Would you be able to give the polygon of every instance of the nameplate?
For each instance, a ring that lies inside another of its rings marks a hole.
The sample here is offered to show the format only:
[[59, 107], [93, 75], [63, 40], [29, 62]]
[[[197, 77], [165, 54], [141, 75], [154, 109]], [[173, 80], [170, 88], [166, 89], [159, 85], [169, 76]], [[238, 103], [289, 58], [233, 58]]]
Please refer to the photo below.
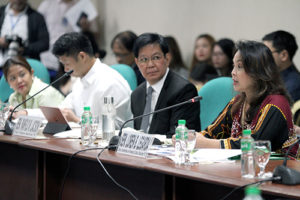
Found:
[[42, 124], [42, 120], [41, 118], [26, 116], [20, 116], [17, 123], [14, 127], [13, 131], [13, 135], [23, 136], [35, 138], [37, 136], [39, 129]]
[[138, 156], [146, 158], [148, 154], [148, 151], [152, 144], [154, 140], [154, 136], [149, 135], [135, 130], [124, 130], [118, 144], [117, 152], [131, 155]]

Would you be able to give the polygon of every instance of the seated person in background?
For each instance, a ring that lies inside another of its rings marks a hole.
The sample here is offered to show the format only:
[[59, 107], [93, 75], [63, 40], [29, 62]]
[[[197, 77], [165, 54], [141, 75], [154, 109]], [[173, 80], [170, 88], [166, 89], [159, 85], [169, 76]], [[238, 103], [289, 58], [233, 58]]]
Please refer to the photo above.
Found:
[[200, 64], [205, 63], [211, 65], [212, 65], [212, 58], [213, 46], [215, 42], [215, 39], [209, 34], [200, 34], [196, 39], [194, 47], [193, 54], [192, 63], [190, 69], [190, 75], [194, 73], [195, 70], [199, 70], [197, 69], [202, 66], [198, 64]]
[[166, 36], [165, 38], [168, 44], [170, 53], [171, 59], [170, 63], [169, 68], [170, 69], [182, 76], [183, 78], [188, 79], [189, 72], [187, 68], [183, 62], [180, 50], [178, 45], [174, 37], [170, 36]]
[[298, 48], [295, 37], [291, 34], [285, 31], [279, 30], [281, 31], [276, 31], [268, 34], [263, 37], [263, 41], [266, 46], [270, 48], [276, 64], [279, 69], [281, 76], [288, 91], [294, 101], [300, 100], [300, 74], [299, 72], [293, 63], [293, 58]]
[[189, 81], [195, 85], [197, 89], [198, 92], [204, 84], [210, 80], [211, 80], [218, 77], [218, 75], [216, 69], [211, 65], [207, 63], [198, 63], [197, 66], [190, 75]]
[[[146, 33], [139, 36], [136, 41], [133, 49], [136, 62], [140, 70], [146, 81], [140, 85], [132, 92], [131, 99], [131, 107], [134, 117], [160, 109], [177, 104], [190, 99], [198, 95], [195, 86], [177, 74], [168, 69], [170, 62], [170, 57], [168, 45], [165, 39], [161, 35], [150, 33]], [[174, 133], [179, 119], [185, 119], [187, 122], [187, 127], [190, 129], [200, 130], [200, 104], [199, 102], [188, 104], [171, 109], [146, 117], [141, 118], [134, 121], [134, 129], [141, 129], [146, 133], [167, 135], [167, 137], [171, 137]]]
[[224, 38], [225, 39], [221, 39], [214, 44], [212, 58], [213, 67], [217, 70], [219, 76], [226, 76], [231, 77], [231, 72], [233, 68], [233, 60], [232, 62], [234, 52], [235, 50], [235, 46], [234, 42], [230, 39]]
[[[240, 93], [230, 101], [214, 122], [206, 129], [197, 134], [196, 148], [217, 148], [236, 149], [240, 148], [240, 140], [242, 136], [242, 130], [247, 129], [251, 129], [254, 140], [271, 140], [272, 151], [278, 150], [285, 151], [288, 147], [296, 142], [297, 138], [294, 132], [289, 96], [280, 78], [280, 74], [272, 56], [272, 52], [262, 43], [251, 41], [245, 41], [237, 44], [237, 51], [233, 59], [234, 65], [232, 76], [234, 83], [234, 89]], [[294, 156], [297, 152], [298, 146], [296, 144], [290, 153]]]
[[[10, 86], [14, 91], [9, 98], [9, 104], [14, 107], [16, 106], [42, 89], [48, 85], [43, 82], [38, 78], [34, 76], [34, 72], [28, 63], [23, 57], [19, 56], [14, 57], [10, 58], [4, 63], [3, 70], [5, 78]], [[51, 86], [41, 93], [37, 95], [19, 107], [19, 108], [28, 109], [39, 108], [39, 106], [58, 106], [64, 99], [63, 95]], [[21, 111], [14, 113], [13, 117], [16, 117], [24, 112], [27, 113], [25, 110], [21, 110]]]
[[116, 128], [120, 128], [124, 121], [129, 120], [132, 116], [130, 109], [130, 96], [131, 90], [126, 80], [115, 70], [103, 63], [99, 59], [94, 56], [93, 50], [89, 39], [81, 33], [71, 32], [73, 33], [67, 33], [63, 35], [54, 43], [53, 50], [53, 54], [56, 55], [64, 66], [65, 71], [74, 70], [71, 76], [78, 77], [81, 79], [75, 83], [72, 91], [60, 106], [64, 115], [68, 121], [76, 122], [80, 122], [80, 116], [82, 115], [84, 106], [90, 106], [92, 114], [97, 117], [101, 115], [104, 103], [104, 97], [110, 96], [114, 97], [114, 103], [116, 110]]
[[136, 75], [138, 85], [145, 81], [145, 80], [137, 66], [135, 62], [134, 63], [134, 58], [133, 49], [134, 43], [137, 37], [136, 34], [131, 31], [125, 31], [117, 34], [113, 39], [111, 43], [111, 47], [114, 54], [118, 63], [121, 64], [125, 64], [132, 67]]
[[6, 59], [10, 56], [17, 55], [21, 55], [32, 58], [36, 59], [40, 59], [40, 53], [47, 50], [49, 47], [49, 36], [46, 24], [43, 16], [39, 13], [30, 7], [26, 0], [9, 0], [8, 4], [0, 8], [0, 65], [2, 66]]

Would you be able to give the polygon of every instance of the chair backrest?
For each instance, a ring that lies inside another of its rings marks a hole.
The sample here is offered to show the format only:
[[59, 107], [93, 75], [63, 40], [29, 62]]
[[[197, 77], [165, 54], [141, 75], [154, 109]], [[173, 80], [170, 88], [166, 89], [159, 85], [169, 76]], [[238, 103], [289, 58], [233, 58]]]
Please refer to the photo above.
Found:
[[136, 75], [134, 71], [130, 66], [123, 64], [114, 64], [116, 65], [111, 65], [111, 67], [120, 73], [128, 83], [132, 91], [137, 87], [137, 80]]
[[220, 77], [209, 81], [199, 90], [198, 95], [203, 97], [203, 98], [200, 102], [200, 113], [201, 129], [203, 130], [209, 126], [217, 117], [227, 104], [227, 103], [238, 93], [234, 91], [233, 86], [233, 82], [231, 78], [227, 77]]
[[[39, 61], [34, 59], [28, 58], [27, 61], [30, 65], [34, 71], [34, 75], [40, 79], [44, 82], [48, 84], [50, 83], [50, 78], [49, 73], [46, 67]], [[9, 85], [5, 79], [4, 75], [3, 75], [0, 80], [0, 98], [2, 102], [7, 102], [9, 98], [10, 95], [14, 92], [13, 89], [11, 89]]]
[[300, 100], [296, 101], [293, 105], [291, 110], [293, 115], [294, 124], [300, 126]]

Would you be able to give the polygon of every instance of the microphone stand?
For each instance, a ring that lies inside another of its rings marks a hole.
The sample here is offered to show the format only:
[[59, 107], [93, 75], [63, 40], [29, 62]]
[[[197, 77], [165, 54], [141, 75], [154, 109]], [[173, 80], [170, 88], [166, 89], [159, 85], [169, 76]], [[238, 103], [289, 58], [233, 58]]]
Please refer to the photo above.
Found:
[[202, 96], [196, 96], [193, 98], [188, 100], [171, 106], [154, 111], [146, 114], [140, 115], [131, 119], [128, 120], [123, 123], [119, 131], [119, 132], [118, 136], [114, 136], [110, 139], [109, 144], [109, 150], [116, 150], [117, 146], [118, 146], [119, 138], [120, 138], [122, 134], [122, 130], [127, 123], [143, 117], [146, 116], [162, 112], [163, 111], [174, 108], [174, 107], [178, 107], [185, 104], [198, 102], [198, 101], [202, 99]]
[[298, 139], [294, 144], [290, 146], [287, 152], [286, 152], [284, 161], [282, 165], [278, 166], [274, 169], [273, 176], [274, 177], [278, 176], [280, 179], [274, 182], [281, 183], [287, 185], [295, 185], [300, 184], [300, 172], [297, 171], [286, 166], [287, 162], [288, 155], [290, 151], [293, 147], [299, 143], [300, 139]]
[[11, 112], [11, 113], [7, 120], [6, 119], [4, 130], [5, 128], [5, 134], [11, 135], [13, 131], [13, 129], [15, 125], [14, 121], [13, 123], [12, 120], [12, 116], [16, 109], [26, 102], [34, 97], [38, 94], [40, 93], [57, 82], [63, 78], [69, 76], [72, 72], [73, 74], [73, 70], [71, 70], [65, 73], [60, 77], [45, 87], [41, 90], [36, 93], [27, 99], [26, 99], [15, 107]]

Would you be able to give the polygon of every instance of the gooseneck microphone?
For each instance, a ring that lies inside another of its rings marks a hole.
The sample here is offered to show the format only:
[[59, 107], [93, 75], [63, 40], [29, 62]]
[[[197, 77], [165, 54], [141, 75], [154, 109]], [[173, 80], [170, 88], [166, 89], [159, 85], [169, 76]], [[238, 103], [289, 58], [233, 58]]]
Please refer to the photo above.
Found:
[[298, 139], [294, 144], [290, 146], [285, 155], [284, 161], [282, 165], [278, 166], [274, 169], [273, 176], [274, 177], [280, 177], [280, 179], [276, 181], [273, 182], [275, 182], [287, 185], [295, 185], [300, 184], [300, 172], [297, 171], [286, 166], [287, 162], [288, 155], [293, 148], [299, 143], [300, 139]]
[[69, 76], [72, 72], [73, 74], [73, 70], [71, 70], [65, 73], [60, 77], [42, 89], [27, 99], [26, 99], [15, 107], [11, 112], [10, 116], [8, 118], [5, 123], [5, 134], [11, 135], [12, 134], [15, 123], [13, 122], [12, 121], [12, 116], [16, 109], [26, 102], [34, 97], [38, 94], [40, 93], [57, 82], [63, 78]]
[[171, 109], [175, 107], [178, 107], [186, 104], [193, 103], [200, 101], [202, 98], [202, 96], [195, 96], [193, 98], [183, 102], [170, 106], [157, 110], [154, 111], [149, 113], [137, 116], [128, 120], [123, 123], [119, 131], [119, 132], [118, 136], [113, 136], [109, 142], [109, 146], [110, 146], [109, 150], [116, 150], [119, 140], [122, 134], [122, 130], [127, 123], [143, 117], [146, 116], [154, 114]]

